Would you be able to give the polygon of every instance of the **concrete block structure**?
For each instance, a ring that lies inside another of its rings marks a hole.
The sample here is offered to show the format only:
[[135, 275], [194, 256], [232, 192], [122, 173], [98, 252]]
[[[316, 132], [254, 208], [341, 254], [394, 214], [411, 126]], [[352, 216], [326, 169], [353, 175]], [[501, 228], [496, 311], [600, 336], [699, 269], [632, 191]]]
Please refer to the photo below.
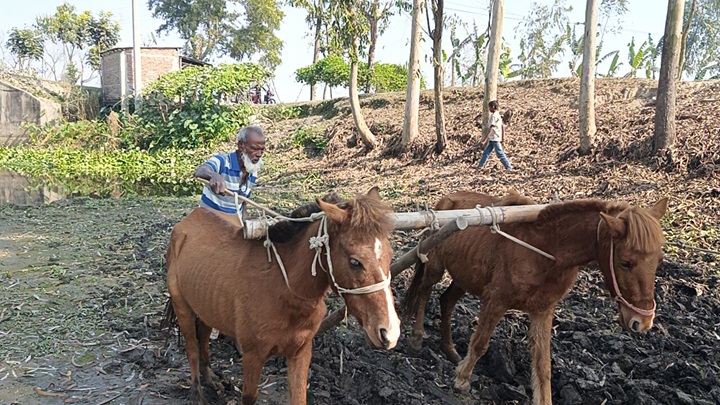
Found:
[[[122, 48], [114, 48], [104, 51], [101, 55], [101, 84], [102, 90], [101, 105], [110, 106], [117, 104], [125, 98], [134, 94], [134, 71], [133, 50], [132, 46]], [[140, 51], [141, 57], [141, 63], [142, 85], [145, 86], [153, 82], [163, 75], [167, 73], [179, 70], [186, 66], [193, 65], [203, 66], [208, 64], [198, 60], [180, 55], [180, 48], [174, 47], [142, 47]]]

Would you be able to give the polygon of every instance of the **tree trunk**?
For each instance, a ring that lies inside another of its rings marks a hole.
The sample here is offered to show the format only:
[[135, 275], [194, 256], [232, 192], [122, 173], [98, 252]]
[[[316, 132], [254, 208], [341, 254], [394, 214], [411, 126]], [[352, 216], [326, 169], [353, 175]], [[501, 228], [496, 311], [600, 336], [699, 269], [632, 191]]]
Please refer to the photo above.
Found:
[[378, 32], [378, 19], [374, 16], [368, 19], [370, 26], [370, 42], [368, 52], [368, 76], [367, 81], [365, 85], [365, 93], [370, 93], [371, 89], [370, 77], [372, 76], [375, 59], [375, 54]]
[[451, 83], [450, 81], [451, 87], [455, 87], [456, 79], [456, 70], [455, 66], [456, 62], [455, 58], [450, 60], [451, 74]]
[[[314, 43], [313, 64], [318, 63], [320, 56], [321, 41], [322, 33], [322, 14], [318, 11], [316, 6], [316, 11], [317, 15], [316, 22]], [[310, 100], [317, 100], [317, 84], [312, 84], [310, 88]], [[322, 6], [322, 2], [319, 2], [321, 8]]]
[[424, 2], [420, 0], [413, 0], [413, 9], [410, 50], [408, 69], [408, 81], [406, 99], [406, 104], [404, 122], [400, 148], [404, 150], [418, 135], [418, 123], [420, 88], [420, 79], [421, 75], [420, 66], [420, 41]]
[[493, 5], [489, 47], [485, 78], [485, 85], [482, 121], [483, 134], [487, 133], [488, 129], [487, 125], [489, 114], [488, 103], [493, 100], [497, 100], [497, 90], [499, 66], [500, 55], [502, 50], [502, 34], [504, 15], [504, 0], [494, 0]]
[[434, 86], [435, 114], [436, 144], [434, 153], [439, 154], [443, 152], [447, 143], [447, 138], [445, 128], [444, 103], [443, 99], [444, 75], [444, 71], [442, 55], [442, 43], [444, 20], [443, 16], [444, 12], [444, 0], [433, 0], [434, 28], [432, 35], [433, 41]]
[[675, 115], [676, 111], [677, 76], [680, 54], [680, 39], [682, 27], [685, 0], [669, 0], [666, 21], [657, 96], [653, 145], [654, 152], [659, 155], [673, 146], [676, 135]]
[[579, 120], [580, 118], [579, 151], [581, 155], [589, 154], [593, 147], [594, 139], [596, 133], [595, 112], [595, 108], [594, 104], [595, 98], [596, 49], [597, 22], [598, 8], [598, 0], [587, 0], [586, 7], [582, 73], [581, 80]]
[[689, 12], [687, 20], [687, 24], [683, 29], [681, 39], [681, 46], [678, 67], [678, 75], [677, 77], [681, 79], [684, 66], [685, 55], [686, 47], [687, 40], [694, 15], [696, 6], [696, 0], [692, 0], [691, 6]]
[[353, 39], [353, 47], [354, 55], [351, 55], [350, 86], [349, 92], [351, 109], [355, 126], [359, 136], [367, 149], [373, 149], [376, 145], [376, 139], [374, 135], [368, 127], [363, 117], [360, 105], [358, 91], [358, 53], [359, 41], [357, 35]]

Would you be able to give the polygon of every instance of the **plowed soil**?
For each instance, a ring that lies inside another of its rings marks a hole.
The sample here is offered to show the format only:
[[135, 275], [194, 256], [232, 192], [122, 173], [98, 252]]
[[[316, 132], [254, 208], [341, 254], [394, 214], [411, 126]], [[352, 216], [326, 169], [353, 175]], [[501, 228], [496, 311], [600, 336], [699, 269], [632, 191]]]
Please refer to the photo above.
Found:
[[[395, 148], [401, 132], [404, 94], [364, 97], [363, 111], [380, 144], [370, 151], [357, 141], [346, 99], [302, 105], [307, 117], [277, 122], [262, 122], [269, 134], [268, 169], [256, 192], [257, 200], [282, 211], [334, 190], [348, 197], [375, 184], [398, 211], [414, 211], [418, 205], [431, 205], [446, 192], [468, 189], [500, 195], [512, 187], [541, 202], [585, 198], [623, 200], [646, 207], [664, 195], [670, 197], [670, 209], [662, 224], [668, 240], [666, 259], [658, 269], [656, 287], [658, 314], [654, 329], [643, 335], [628, 334], [617, 322], [616, 309], [594, 267], [586, 268], [555, 314], [552, 343], [552, 389], [555, 404], [720, 404], [720, 273], [717, 269], [720, 229], [720, 83], [682, 84], [678, 101], [678, 137], [674, 151], [657, 159], [651, 152], [656, 82], [641, 80], [600, 79], [598, 86], [596, 147], [591, 155], [577, 155], [577, 81], [554, 79], [507, 83], [498, 90], [501, 109], [515, 112], [504, 147], [515, 169], [505, 172], [495, 156], [483, 170], [476, 169], [480, 131], [473, 119], [480, 111], [482, 95], [477, 89], [450, 89], [446, 91], [447, 150], [437, 157], [432, 150], [435, 140], [431, 92], [423, 93], [419, 136], [403, 154]], [[74, 198], [42, 206], [0, 206], [0, 403], [33, 404], [185, 404], [189, 394], [189, 370], [183, 347], [173, 332], [158, 330], [166, 295], [162, 258], [172, 226], [191, 211], [198, 199], [133, 197], [117, 199]], [[477, 363], [468, 395], [451, 390], [455, 367], [439, 352], [438, 294], [445, 287], [439, 284], [429, 304], [424, 348], [419, 355], [408, 354], [404, 336], [391, 352], [368, 349], [354, 319], [316, 337], [308, 391], [311, 404], [483, 404], [528, 403], [531, 397], [526, 315], [509, 312], [494, 333], [488, 353]], [[224, 393], [206, 392], [213, 404], [238, 404], [242, 380], [241, 357], [227, 340], [211, 341], [212, 368], [223, 378]], [[259, 404], [287, 404], [286, 364], [283, 358], [272, 358], [264, 367]], [[465, 353], [480, 301], [467, 295], [458, 305], [452, 331], [461, 355]], [[325, 151], [292, 144], [297, 131], [311, 128], [329, 139]], [[396, 232], [392, 240], [398, 256], [417, 243], [417, 232]], [[402, 299], [411, 268], [393, 282], [395, 296]], [[331, 309], [343, 305], [335, 295], [327, 301]]]

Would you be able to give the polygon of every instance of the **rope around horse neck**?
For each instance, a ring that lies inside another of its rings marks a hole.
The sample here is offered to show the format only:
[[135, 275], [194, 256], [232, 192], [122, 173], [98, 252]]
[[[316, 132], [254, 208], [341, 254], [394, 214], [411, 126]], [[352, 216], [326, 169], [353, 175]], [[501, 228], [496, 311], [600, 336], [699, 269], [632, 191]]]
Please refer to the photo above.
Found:
[[[497, 215], [495, 210], [489, 210], [492, 218], [491, 233], [498, 234], [518, 244], [539, 254], [551, 260], [556, 261], [555, 257], [519, 239], [500, 230], [499, 226], [497, 222]], [[479, 206], [476, 208], [479, 210]]]
[[[383, 272], [383, 280], [377, 283], [367, 286], [349, 289], [340, 286], [335, 280], [330, 248], [329, 234], [327, 228], [327, 216], [322, 212], [313, 214], [309, 217], [301, 218], [288, 218], [288, 220], [302, 221], [320, 219], [320, 223], [317, 235], [309, 238], [309, 248], [315, 250], [315, 255], [312, 262], [311, 269], [311, 274], [314, 278], [317, 274], [317, 263], [329, 275], [332, 283], [338, 294], [369, 294], [386, 288], [390, 285], [391, 277], [387, 277]], [[270, 251], [272, 249], [281, 271], [287, 286], [294, 295], [303, 298], [292, 290], [285, 266], [275, 245], [270, 239], [268, 232], [264, 244], [268, 251], [268, 261], [271, 262]], [[323, 246], [325, 249], [326, 260], [328, 264], [328, 269], [325, 269], [322, 263], [322, 252]]]

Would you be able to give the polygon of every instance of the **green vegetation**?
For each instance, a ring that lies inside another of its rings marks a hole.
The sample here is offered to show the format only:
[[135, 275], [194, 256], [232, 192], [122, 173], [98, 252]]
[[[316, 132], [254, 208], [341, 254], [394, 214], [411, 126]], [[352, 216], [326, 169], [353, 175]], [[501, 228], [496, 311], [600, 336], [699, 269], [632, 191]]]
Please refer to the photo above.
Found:
[[304, 147], [312, 154], [320, 154], [324, 152], [330, 140], [325, 134], [325, 132], [322, 128], [316, 127], [303, 127], [296, 130], [292, 137], [293, 143], [296, 146]]
[[50, 125], [29, 124], [25, 126], [31, 141], [29, 145], [11, 148], [0, 147], [0, 166], [63, 188], [72, 194], [89, 195], [122, 195], [143, 194], [150, 191], [178, 195], [196, 194], [200, 187], [191, 179], [194, 168], [222, 144], [228, 142], [239, 128], [250, 123], [251, 115], [261, 115], [269, 119], [284, 119], [297, 117], [301, 111], [296, 107], [268, 106], [257, 111], [254, 105], [244, 102], [248, 90], [256, 83], [264, 83], [270, 73], [258, 64], [242, 64], [187, 68], [164, 76], [146, 88], [141, 101], [141, 107], [134, 114], [111, 111], [104, 120], [83, 120]]
[[[316, 63], [296, 70], [296, 81], [308, 85], [325, 84], [331, 87], [349, 87], [350, 77], [350, 65], [339, 55], [329, 55]], [[369, 84], [378, 93], [386, 92], [401, 91], [406, 88], [408, 71], [406, 66], [395, 64], [373, 63], [372, 75], [368, 70], [368, 64], [361, 62], [359, 66], [359, 87], [365, 87]], [[425, 88], [425, 83], [421, 80], [421, 87]]]

